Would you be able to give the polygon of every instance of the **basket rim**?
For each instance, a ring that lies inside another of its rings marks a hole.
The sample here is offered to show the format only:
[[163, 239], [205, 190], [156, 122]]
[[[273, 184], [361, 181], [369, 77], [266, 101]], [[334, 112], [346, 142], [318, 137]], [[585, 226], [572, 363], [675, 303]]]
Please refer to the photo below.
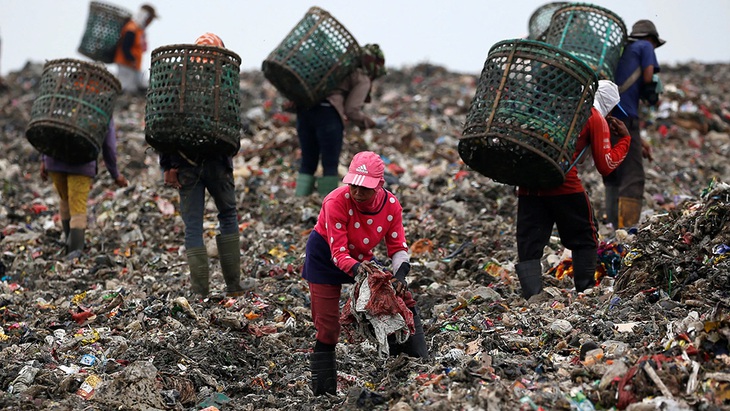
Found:
[[107, 77], [111, 80], [116, 92], [121, 93], [121, 83], [118, 78], [114, 75], [104, 66], [99, 65], [99, 64], [71, 58], [63, 58], [59, 59], [47, 60], [43, 68], [43, 74], [52, 67], [58, 65], [63, 65], [66, 63], [72, 63], [98, 73], [103, 76]]
[[620, 24], [623, 31], [623, 37], [626, 38], [628, 34], [626, 25], [622, 18], [616, 13], [609, 9], [596, 5], [588, 3], [572, 3], [568, 2], [567, 4], [555, 10], [552, 16], [551, 20], [557, 15], [570, 9], [582, 10], [587, 9], [592, 9], [600, 11], [613, 18]]
[[233, 57], [238, 63], [240, 65], [242, 61], [240, 55], [233, 51], [227, 48], [209, 45], [201, 45], [189, 43], [181, 43], [179, 44], [172, 44], [158, 47], [153, 50], [150, 55], [153, 62], [160, 58], [155, 54], [159, 54], [165, 51], [179, 49], [192, 49], [213, 51]]
[[132, 12], [125, 8], [112, 4], [106, 2], [98, 1], [90, 1], [90, 9], [95, 8], [99, 8], [119, 12], [130, 17], [132, 16]]
[[579, 59], [572, 53], [547, 43], [537, 40], [523, 39], [517, 38], [513, 39], [503, 40], [496, 43], [490, 48], [487, 59], [498, 48], [508, 45], [516, 46], [522, 44], [537, 46], [544, 49], [547, 49], [573, 61], [587, 70], [595, 77], [595, 81], [599, 80], [594, 70], [586, 63], [580, 59]]

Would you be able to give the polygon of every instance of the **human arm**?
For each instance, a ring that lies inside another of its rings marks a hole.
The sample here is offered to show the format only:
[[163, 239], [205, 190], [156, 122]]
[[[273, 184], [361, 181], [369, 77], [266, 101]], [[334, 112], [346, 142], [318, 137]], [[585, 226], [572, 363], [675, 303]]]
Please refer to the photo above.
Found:
[[347, 94], [344, 103], [344, 113], [348, 120], [353, 122], [360, 127], [367, 128], [373, 128], [376, 124], [372, 119], [363, 113], [363, 108], [367, 97], [370, 92], [371, 86], [371, 79], [363, 72], [357, 69], [351, 76], [352, 87]]
[[120, 187], [127, 187], [128, 182], [124, 176], [119, 172], [117, 163], [116, 142], [117, 144], [115, 123], [112, 118], [108, 125], [108, 131], [102, 146], [102, 154], [105, 166], [114, 180], [116, 185]]
[[[609, 116], [608, 121], [602, 117], [597, 110], [592, 109], [592, 114], [582, 132], [589, 133], [591, 144], [591, 151], [596, 167], [600, 174], [604, 176], [609, 174], [618, 167], [627, 155], [631, 139], [627, 128], [621, 121], [613, 117]], [[612, 132], [622, 137], [616, 144], [612, 146], [610, 137]]]
[[[350, 247], [356, 240], [350, 238], [348, 231], [348, 226], [350, 217], [348, 205], [344, 196], [329, 197], [323, 202], [320, 217], [324, 222], [324, 233], [318, 230], [329, 246], [332, 262], [343, 272], [353, 277], [357, 274], [355, 271], [355, 265], [361, 261], [354, 258], [350, 255]], [[322, 226], [318, 224], [321, 230]]]
[[45, 159], [45, 155], [41, 155], [40, 172], [40, 176], [42, 181], [47, 181], [48, 177], [48, 171], [46, 170]]

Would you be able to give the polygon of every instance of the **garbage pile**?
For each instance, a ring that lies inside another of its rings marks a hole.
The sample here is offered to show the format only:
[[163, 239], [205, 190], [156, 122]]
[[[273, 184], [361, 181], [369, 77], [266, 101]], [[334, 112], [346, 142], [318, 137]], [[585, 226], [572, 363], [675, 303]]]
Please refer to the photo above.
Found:
[[[156, 156], [144, 143], [144, 99], [122, 97], [115, 112], [120, 167], [131, 186], [117, 190], [102, 166], [90, 194], [86, 254], [68, 262], [62, 256], [58, 200], [51, 184], [39, 178], [39, 155], [23, 138], [42, 65], [32, 63], [5, 78], [9, 88], [0, 93], [0, 188], [0, 405], [3, 409], [254, 410], [268, 409], [489, 410], [541, 409], [718, 410], [730, 408], [729, 220], [730, 82], [730, 64], [663, 66], [662, 79], [666, 89], [660, 109], [647, 113], [646, 136], [653, 146], [655, 161], [647, 165], [647, 185], [641, 225], [627, 232], [601, 224], [602, 242], [619, 245], [626, 251], [615, 276], [604, 276], [598, 289], [577, 296], [569, 279], [546, 274], [567, 256], [556, 234], [544, 254], [546, 297], [530, 305], [521, 297], [515, 272], [515, 188], [493, 182], [462, 165], [456, 147], [478, 77], [426, 64], [394, 70], [376, 83], [369, 111], [379, 127], [369, 130], [348, 129], [342, 157], [342, 173], [354, 153], [368, 148], [385, 158], [387, 186], [402, 202], [413, 267], [408, 279], [422, 315], [431, 358], [379, 357], [377, 346], [367, 342], [338, 344], [338, 396], [313, 397], [309, 384], [309, 359], [315, 332], [310, 316], [307, 285], [299, 276], [307, 236], [317, 219], [321, 197], [294, 198], [294, 182], [299, 159], [294, 114], [283, 110], [284, 102], [259, 71], [240, 74], [244, 130], [240, 152], [234, 159], [244, 275], [251, 291], [241, 298], [226, 298], [215, 246], [215, 205], [208, 200], [205, 229], [209, 254], [213, 257], [211, 297], [199, 300], [190, 295], [176, 191], [164, 186]], [[585, 163], [579, 172], [600, 217], [603, 201], [601, 177]]]

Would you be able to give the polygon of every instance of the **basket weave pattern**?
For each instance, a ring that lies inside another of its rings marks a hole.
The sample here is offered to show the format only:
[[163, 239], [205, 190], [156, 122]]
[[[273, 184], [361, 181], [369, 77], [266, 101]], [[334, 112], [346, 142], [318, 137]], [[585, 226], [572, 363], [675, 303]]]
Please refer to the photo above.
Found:
[[99, 2], [91, 2], [89, 13], [84, 34], [80, 45], [78, 49], [79, 53], [94, 60], [106, 63], [113, 63], [115, 53], [120, 37], [122, 28], [131, 16], [130, 12], [126, 10], [112, 5]]
[[150, 84], [146, 95], [145, 130], [146, 141], [159, 151], [170, 153], [181, 151], [190, 154], [203, 155], [221, 153], [233, 156], [240, 147], [241, 120], [240, 115], [240, 57], [235, 53], [223, 48], [203, 45], [182, 44], [161, 47], [154, 50], [151, 57]]
[[553, 2], [542, 5], [534, 11], [529, 20], [528, 25], [528, 39], [532, 40], [545, 41], [545, 35], [547, 34], [553, 14], [558, 9], [570, 3], [568, 2]]
[[526, 40], [507, 40], [495, 44], [490, 51], [479, 80], [475, 97], [468, 112], [465, 127], [458, 147], [462, 160], [476, 171], [501, 183], [539, 188], [553, 187], [562, 183], [573, 156], [578, 135], [588, 118], [597, 86], [596, 74], [589, 67], [566, 52], [541, 42]]
[[562, 7], [553, 13], [549, 29], [546, 35], [545, 42], [572, 53], [578, 58], [582, 60], [598, 73], [599, 78], [613, 80], [615, 70], [627, 39], [627, 32], [624, 22], [619, 16], [607, 9], [592, 5], [576, 3]]
[[346, 28], [327, 12], [317, 7], [311, 7], [305, 16], [262, 63], [262, 70], [266, 78], [286, 97], [302, 108], [308, 108], [325, 98], [328, 92], [337, 87], [342, 80], [356, 68], [360, 61], [360, 48], [354, 37], [348, 32]]
[[96, 159], [106, 135], [116, 99], [121, 91], [121, 86], [118, 80], [103, 67], [73, 59], [50, 60], [45, 64], [41, 80], [39, 93], [32, 106], [30, 122], [26, 131], [26, 136], [31, 144], [41, 152], [54, 158], [71, 163], [83, 163]]

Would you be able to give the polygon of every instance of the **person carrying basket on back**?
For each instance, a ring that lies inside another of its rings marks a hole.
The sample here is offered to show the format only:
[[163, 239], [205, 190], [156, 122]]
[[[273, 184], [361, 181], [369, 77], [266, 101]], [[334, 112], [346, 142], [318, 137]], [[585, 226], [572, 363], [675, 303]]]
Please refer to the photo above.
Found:
[[[541, 262], [544, 248], [548, 243], [555, 223], [563, 245], [572, 251], [573, 274], [576, 292], [581, 293], [595, 285], [594, 277], [598, 259], [597, 252], [598, 243], [597, 226], [592, 206], [579, 178], [576, 167], [572, 167], [566, 174], [564, 183], [556, 188], [544, 189], [530, 189], [518, 186], [517, 228], [516, 233], [519, 260], [516, 269], [523, 297], [528, 300], [542, 291], [542, 271]], [[584, 149], [589, 149], [599, 174], [607, 175], [617, 168], [626, 156], [631, 139], [625, 124], [609, 114], [620, 100], [618, 88], [612, 81], [600, 80], [589, 119], [577, 139], [574, 160], [578, 159]], [[615, 145], [611, 145], [611, 134], [621, 137]]]
[[[371, 101], [371, 87], [374, 80], [386, 74], [384, 55], [378, 44], [369, 44], [362, 47], [361, 64], [334, 89], [323, 101], [308, 109], [298, 109], [296, 126], [301, 150], [301, 162], [296, 182], [295, 196], [309, 196], [316, 189], [323, 197], [336, 188], [339, 183], [338, 168], [343, 142], [345, 125], [353, 124], [363, 129], [374, 128], [377, 123], [363, 112], [363, 105]], [[314, 175], [321, 160], [322, 177], [315, 179]]]
[[143, 54], [147, 49], [146, 35], [145, 30], [154, 19], [158, 17], [155, 8], [148, 4], [144, 4], [140, 8], [138, 12], [131, 18], [127, 22], [122, 28], [118, 45], [114, 57], [114, 62], [118, 67], [118, 78], [122, 86], [122, 90], [127, 93], [143, 93], [147, 87], [141, 68]]

